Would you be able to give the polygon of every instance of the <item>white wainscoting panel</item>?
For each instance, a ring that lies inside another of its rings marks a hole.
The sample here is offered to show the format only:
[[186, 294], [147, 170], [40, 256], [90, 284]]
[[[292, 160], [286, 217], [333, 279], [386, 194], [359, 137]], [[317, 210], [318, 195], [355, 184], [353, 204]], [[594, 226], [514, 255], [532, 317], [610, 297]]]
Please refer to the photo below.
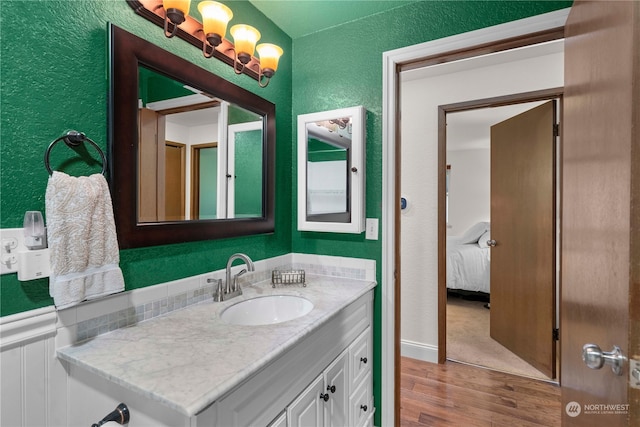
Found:
[[[53, 307], [47, 307], [0, 318], [0, 372], [1, 376], [0, 387], [0, 425], [14, 427], [40, 427], [66, 424], [66, 420], [55, 413], [66, 414], [66, 375], [55, 357], [55, 347], [56, 313]], [[62, 370], [63, 375], [55, 372], [55, 365]], [[62, 395], [63, 402], [55, 396]], [[56, 408], [55, 403], [64, 405]]]

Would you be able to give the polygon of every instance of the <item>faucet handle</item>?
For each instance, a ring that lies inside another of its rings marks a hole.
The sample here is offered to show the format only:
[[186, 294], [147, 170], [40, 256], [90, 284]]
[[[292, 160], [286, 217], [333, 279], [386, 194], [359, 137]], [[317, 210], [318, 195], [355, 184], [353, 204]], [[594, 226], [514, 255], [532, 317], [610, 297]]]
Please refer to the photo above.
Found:
[[224, 291], [223, 286], [222, 279], [207, 279], [207, 283], [208, 281], [210, 283], [215, 281], [216, 283], [216, 289], [213, 295], [213, 298], [215, 302], [219, 302], [224, 301]]
[[233, 287], [232, 291], [235, 292], [239, 291], [240, 289], [240, 293], [241, 295], [241, 291], [238, 282], [238, 277], [239, 277], [247, 272], [247, 269], [242, 269], [241, 271], [234, 275], [233, 280]]

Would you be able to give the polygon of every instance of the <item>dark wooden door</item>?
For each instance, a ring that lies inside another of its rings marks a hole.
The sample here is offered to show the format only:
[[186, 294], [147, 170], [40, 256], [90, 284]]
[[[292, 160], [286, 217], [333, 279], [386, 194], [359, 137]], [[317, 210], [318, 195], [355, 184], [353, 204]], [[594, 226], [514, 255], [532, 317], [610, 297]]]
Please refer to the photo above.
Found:
[[555, 324], [555, 175], [554, 171], [555, 147], [554, 127], [556, 114], [554, 101], [550, 101], [491, 127], [491, 238], [497, 242], [491, 249], [491, 295], [490, 336], [549, 377], [554, 379], [556, 362], [553, 332]]
[[137, 190], [138, 214], [137, 222], [155, 222], [164, 218], [165, 212], [164, 191], [165, 151], [164, 147], [165, 131], [165, 117], [152, 110], [143, 108], [139, 110], [138, 119], [139, 144], [138, 149], [138, 186]]
[[[595, 370], [588, 368], [581, 359], [583, 345], [593, 342], [608, 352], [618, 345], [626, 355], [637, 358], [640, 354], [640, 253], [639, 166], [640, 162], [638, 125], [640, 121], [638, 73], [639, 69], [640, 3], [635, 1], [587, 2], [575, 1], [566, 24], [565, 63], [565, 99], [563, 141], [563, 177], [561, 331], [562, 353], [561, 357], [563, 426], [638, 426], [640, 401], [638, 390], [629, 387], [629, 369], [626, 363], [621, 375], [615, 375], [608, 366]], [[604, 405], [622, 405], [610, 410]]]
[[170, 141], [166, 141], [165, 148], [165, 161], [166, 159], [164, 192], [165, 200], [165, 216], [163, 219], [168, 221], [185, 220], [186, 166], [186, 148], [185, 144]]

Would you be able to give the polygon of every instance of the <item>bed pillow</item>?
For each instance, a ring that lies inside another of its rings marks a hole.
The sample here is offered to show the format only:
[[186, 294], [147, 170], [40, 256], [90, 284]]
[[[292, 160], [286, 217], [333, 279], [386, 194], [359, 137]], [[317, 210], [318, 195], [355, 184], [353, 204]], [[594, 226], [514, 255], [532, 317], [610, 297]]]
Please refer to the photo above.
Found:
[[479, 238], [487, 231], [489, 230], [489, 222], [478, 222], [468, 229], [461, 237], [460, 244], [468, 244], [477, 243]]
[[491, 239], [490, 234], [490, 230], [488, 230], [479, 238], [477, 243], [480, 248], [487, 248], [489, 247], [487, 243], [487, 241]]

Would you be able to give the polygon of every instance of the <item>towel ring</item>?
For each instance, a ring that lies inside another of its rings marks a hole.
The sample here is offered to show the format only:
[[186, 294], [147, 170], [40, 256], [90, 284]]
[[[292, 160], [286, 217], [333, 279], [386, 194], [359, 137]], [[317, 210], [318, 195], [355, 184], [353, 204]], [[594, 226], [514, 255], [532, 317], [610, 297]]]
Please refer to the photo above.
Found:
[[107, 162], [104, 153], [97, 144], [83, 133], [73, 130], [67, 131], [67, 133], [53, 141], [48, 147], [45, 153], [44, 160], [45, 166], [50, 176], [53, 174], [49, 160], [50, 153], [55, 144], [62, 140], [67, 146], [71, 148], [79, 146], [82, 142], [89, 142], [98, 152], [101, 158], [102, 164], [102, 170], [101, 174], [105, 175]]

